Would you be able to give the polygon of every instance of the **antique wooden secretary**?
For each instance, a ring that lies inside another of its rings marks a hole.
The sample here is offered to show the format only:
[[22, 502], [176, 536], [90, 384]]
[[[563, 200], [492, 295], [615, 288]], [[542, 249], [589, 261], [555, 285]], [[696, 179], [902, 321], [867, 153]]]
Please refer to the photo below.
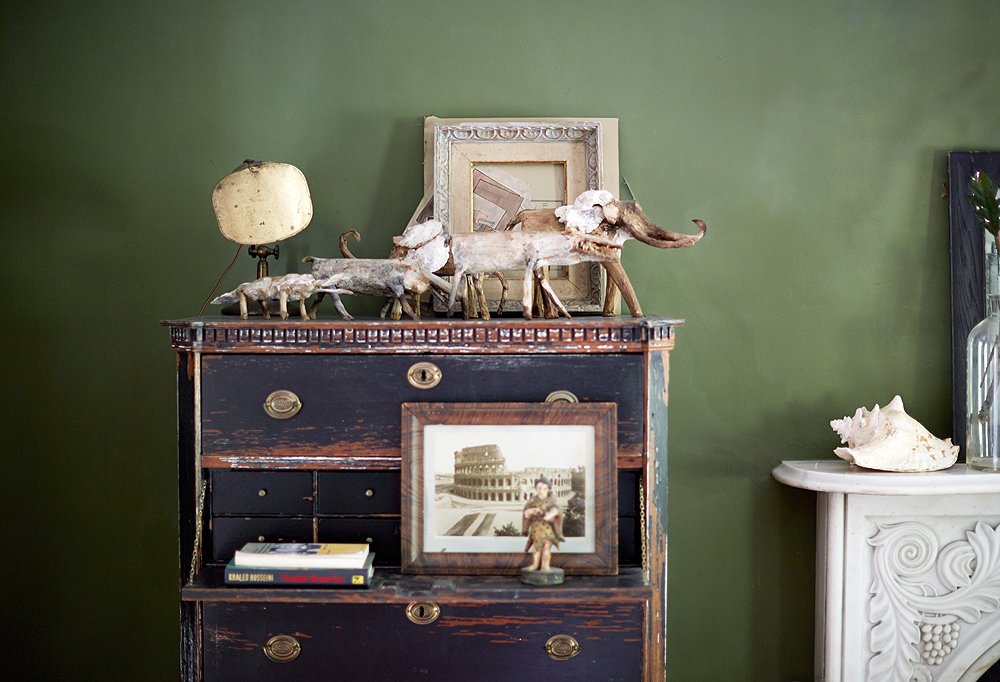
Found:
[[[166, 322], [178, 358], [182, 679], [197, 680], [509, 680], [533, 673], [546, 680], [663, 680], [665, 660], [667, 360], [680, 321], [656, 318], [578, 318], [563, 320], [286, 321], [210, 317]], [[522, 585], [516, 577], [400, 574], [400, 405], [404, 402], [541, 402], [558, 390], [571, 392], [580, 402], [616, 402], [619, 572], [616, 576], [568, 576], [564, 585], [540, 588]], [[226, 587], [222, 568], [244, 542], [257, 541], [368, 541], [375, 552], [377, 569], [370, 590]]]

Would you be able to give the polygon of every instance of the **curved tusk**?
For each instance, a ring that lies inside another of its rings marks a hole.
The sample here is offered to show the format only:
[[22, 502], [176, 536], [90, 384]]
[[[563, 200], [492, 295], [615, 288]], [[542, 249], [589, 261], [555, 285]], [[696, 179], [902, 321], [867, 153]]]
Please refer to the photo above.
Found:
[[627, 228], [637, 240], [649, 245], [659, 248], [681, 248], [693, 246], [704, 237], [707, 231], [707, 226], [705, 222], [699, 219], [692, 220], [698, 228], [698, 232], [694, 234], [679, 233], [663, 229], [647, 220], [643, 220], [643, 226], [640, 230], [630, 225], [628, 221], [624, 221]]

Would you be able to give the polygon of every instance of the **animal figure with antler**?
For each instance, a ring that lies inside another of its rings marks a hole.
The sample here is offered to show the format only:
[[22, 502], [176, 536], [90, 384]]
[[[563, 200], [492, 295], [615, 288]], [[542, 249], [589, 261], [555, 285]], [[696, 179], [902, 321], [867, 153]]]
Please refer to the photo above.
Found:
[[[611, 193], [604, 190], [590, 190], [581, 194], [572, 204], [553, 209], [531, 209], [519, 211], [507, 228], [512, 229], [520, 225], [521, 232], [562, 232], [573, 230], [602, 238], [621, 246], [631, 238], [658, 248], [681, 248], [693, 246], [706, 234], [707, 227], [703, 220], [693, 220], [698, 229], [696, 234], [677, 233], [657, 226], [647, 218], [637, 201], [618, 201]], [[600, 260], [608, 276], [603, 315], [613, 315], [615, 287], [620, 290], [632, 316], [641, 317], [643, 313], [630, 281], [619, 259]]]
[[[347, 257], [338, 259], [306, 257], [304, 261], [312, 263], [312, 275], [332, 289], [345, 289], [358, 294], [381, 295], [389, 298], [380, 315], [383, 319], [390, 310], [397, 307], [416, 320], [419, 316], [419, 297], [428, 290], [442, 297], [452, 294], [452, 285], [433, 273], [444, 266], [449, 257], [448, 240], [440, 222], [432, 220], [413, 227], [410, 242], [413, 246], [398, 256], [385, 259], [356, 259], [345, 246], [349, 234], [360, 240], [360, 235], [355, 229], [341, 236], [340, 244]], [[321, 294], [313, 305], [313, 314], [321, 298]], [[411, 297], [416, 304], [411, 306], [406, 297]], [[398, 319], [399, 315], [394, 313], [392, 319]]]
[[[408, 226], [401, 235], [393, 237], [393, 246], [388, 258], [414, 263], [426, 270], [440, 276], [451, 276], [455, 274], [450, 252], [451, 236], [437, 219]], [[469, 284], [470, 297], [462, 296], [463, 311], [467, 317], [478, 315], [483, 319], [491, 319], [487, 301], [482, 289], [482, 279], [484, 275], [496, 277], [501, 287], [501, 295], [497, 305], [497, 312], [502, 311], [507, 297], [508, 285], [502, 272], [493, 272], [474, 275], [476, 279]], [[357, 230], [351, 229], [341, 235], [339, 244], [342, 255], [346, 258], [356, 258], [349, 248], [349, 237], [361, 242], [361, 235]], [[401, 308], [399, 301], [390, 300], [390, 319], [399, 319]], [[420, 304], [419, 297], [414, 297], [412, 307], [417, 310]], [[466, 286], [454, 279], [452, 285], [464, 290]], [[432, 293], [437, 294], [437, 290], [431, 289]]]

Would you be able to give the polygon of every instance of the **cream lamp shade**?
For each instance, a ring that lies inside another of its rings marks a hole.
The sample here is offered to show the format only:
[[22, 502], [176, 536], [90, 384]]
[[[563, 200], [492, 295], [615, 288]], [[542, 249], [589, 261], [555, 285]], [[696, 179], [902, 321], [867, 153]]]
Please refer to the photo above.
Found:
[[292, 236], [306, 228], [311, 221], [313, 210], [309, 189], [304, 174], [295, 166], [284, 163], [248, 160], [218, 182], [213, 192], [213, 205], [220, 231], [228, 240], [247, 245], [256, 245], [279, 241]]

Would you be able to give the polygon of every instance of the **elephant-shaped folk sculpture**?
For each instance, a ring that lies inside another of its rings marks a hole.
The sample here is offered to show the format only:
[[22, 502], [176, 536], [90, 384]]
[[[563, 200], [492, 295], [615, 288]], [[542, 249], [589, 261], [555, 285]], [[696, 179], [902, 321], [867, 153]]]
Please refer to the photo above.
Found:
[[617, 200], [609, 192], [602, 190], [589, 190], [580, 195], [573, 204], [553, 209], [530, 209], [519, 212], [509, 225], [508, 230], [519, 225], [524, 233], [577, 231], [619, 246], [618, 257], [596, 258], [581, 258], [578, 262], [597, 259], [605, 269], [608, 277], [603, 315], [613, 315], [615, 286], [620, 291], [632, 316], [639, 317], [643, 314], [631, 283], [620, 262], [620, 247], [630, 238], [658, 248], [680, 248], [694, 246], [706, 233], [707, 227], [703, 220], [693, 220], [698, 229], [696, 234], [677, 233], [657, 226], [647, 218], [638, 202]]

